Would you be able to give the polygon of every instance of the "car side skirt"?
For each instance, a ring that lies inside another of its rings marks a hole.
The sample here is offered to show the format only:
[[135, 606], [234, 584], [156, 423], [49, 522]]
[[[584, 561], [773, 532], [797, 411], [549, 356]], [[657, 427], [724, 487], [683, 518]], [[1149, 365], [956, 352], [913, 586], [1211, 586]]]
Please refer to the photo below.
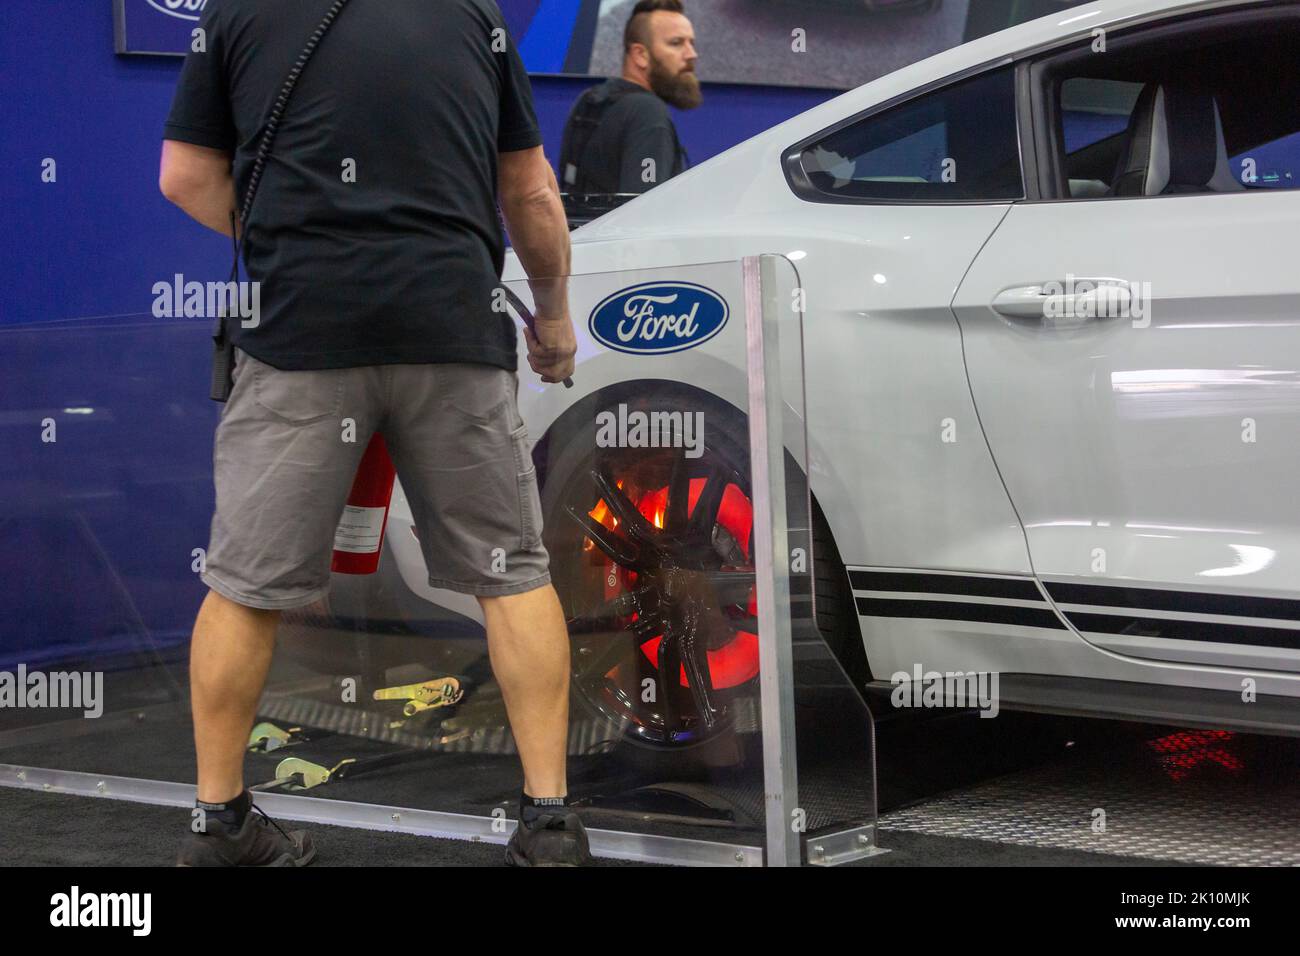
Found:
[[[998, 704], [1001, 709], [1059, 715], [1091, 717], [1211, 729], [1226, 729], [1270, 735], [1300, 736], [1300, 707], [1294, 698], [1260, 696], [1247, 706], [1236, 693], [1203, 689], [1108, 680], [1017, 674], [999, 675]], [[879, 679], [867, 685], [869, 692], [885, 693], [895, 686]]]

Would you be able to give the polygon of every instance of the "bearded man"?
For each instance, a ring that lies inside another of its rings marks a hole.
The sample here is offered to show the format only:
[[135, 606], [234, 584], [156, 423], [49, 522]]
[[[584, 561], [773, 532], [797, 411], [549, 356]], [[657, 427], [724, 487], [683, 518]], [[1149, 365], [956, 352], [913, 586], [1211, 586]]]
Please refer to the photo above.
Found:
[[682, 172], [688, 166], [668, 106], [686, 110], [698, 107], [703, 97], [695, 70], [697, 57], [693, 28], [679, 0], [638, 0], [624, 30], [623, 74], [585, 91], [573, 107], [564, 131], [560, 165], [561, 188], [570, 193], [641, 193]]

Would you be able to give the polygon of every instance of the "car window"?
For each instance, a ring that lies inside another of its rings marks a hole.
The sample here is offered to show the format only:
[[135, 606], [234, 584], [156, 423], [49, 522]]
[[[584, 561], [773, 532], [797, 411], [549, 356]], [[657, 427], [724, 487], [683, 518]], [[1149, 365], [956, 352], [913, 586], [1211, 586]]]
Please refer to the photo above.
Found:
[[1073, 77], [1062, 82], [1060, 93], [1060, 121], [1070, 195], [1074, 198], [1100, 197], [1107, 194], [1113, 181], [1117, 155], [1136, 103], [1143, 88], [1143, 83], [1101, 78]]
[[1245, 188], [1294, 189], [1300, 185], [1300, 130], [1272, 140], [1256, 147], [1240, 152], [1231, 158], [1231, 165], [1234, 176]]
[[1273, 12], [1226, 12], [1125, 37], [1103, 56], [1082, 47], [1058, 58], [1059, 65], [1046, 72], [1055, 89], [1058, 161], [1068, 183], [1068, 198], [1134, 197], [1296, 188], [1300, 183], [1300, 81], [1294, 52], [1300, 40], [1300, 10], [1280, 10]]
[[1110, 137], [1125, 131], [1142, 87], [1141, 83], [1107, 79], [1071, 78], [1061, 85], [1061, 113], [1065, 152], [1069, 155]]
[[850, 201], [897, 200], [928, 203], [1015, 199], [1023, 196], [1017, 131], [1013, 74], [1008, 67], [924, 95], [831, 133], [803, 150], [799, 162], [813, 190], [822, 195]]

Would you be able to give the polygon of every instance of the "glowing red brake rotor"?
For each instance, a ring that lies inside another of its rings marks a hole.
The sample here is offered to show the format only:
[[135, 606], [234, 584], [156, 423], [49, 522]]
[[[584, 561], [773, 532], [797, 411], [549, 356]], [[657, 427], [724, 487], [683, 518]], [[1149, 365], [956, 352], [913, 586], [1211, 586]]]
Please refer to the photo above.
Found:
[[[734, 687], [756, 678], [759, 670], [759, 657], [757, 634], [738, 629], [725, 645], [706, 651], [711, 682], [717, 690]], [[724, 490], [717, 521], [736, 541], [747, 562], [752, 558], [748, 552], [753, 515], [751, 502], [736, 485], [731, 484]], [[667, 487], [643, 494], [637, 503], [638, 510], [658, 527], [662, 527], [667, 503]], [[692, 513], [706, 482], [703, 477], [690, 480], [688, 500], [688, 514]], [[652, 664], [657, 664], [659, 646], [662, 635], [657, 635], [641, 644], [641, 651]], [[757, 614], [756, 597], [752, 590], [746, 612], [752, 616]], [[681, 686], [690, 686], [683, 666], [679, 678]], [[636, 577], [624, 571], [624, 586]]]

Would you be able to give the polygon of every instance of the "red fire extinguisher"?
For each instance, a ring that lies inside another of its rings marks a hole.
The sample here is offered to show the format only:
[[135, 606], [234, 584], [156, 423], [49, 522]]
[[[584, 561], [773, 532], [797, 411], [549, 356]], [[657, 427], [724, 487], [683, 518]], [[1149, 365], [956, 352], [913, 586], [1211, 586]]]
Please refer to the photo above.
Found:
[[333, 572], [348, 574], [371, 574], [377, 572], [395, 478], [395, 470], [382, 435], [376, 432], [369, 443], [360, 463], [342, 516], [336, 531], [331, 568]]

